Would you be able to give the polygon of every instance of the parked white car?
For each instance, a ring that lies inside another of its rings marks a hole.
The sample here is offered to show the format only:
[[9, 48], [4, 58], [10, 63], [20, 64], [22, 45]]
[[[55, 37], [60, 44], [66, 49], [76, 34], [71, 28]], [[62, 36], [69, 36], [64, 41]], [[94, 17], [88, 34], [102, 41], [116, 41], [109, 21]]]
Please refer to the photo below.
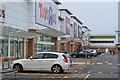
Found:
[[92, 49], [88, 51], [94, 54], [94, 56], [97, 56], [98, 55], [97, 50], [95, 50]]
[[51, 71], [55, 73], [61, 73], [65, 71], [63, 70], [69, 70], [70, 68], [70, 59], [66, 54], [62, 53], [61, 54], [57, 52], [41, 52], [39, 53], [38, 53], [31, 57], [27, 59], [22, 59], [16, 60], [12, 62], [12, 68], [18, 71], [29, 70], [44, 70]]

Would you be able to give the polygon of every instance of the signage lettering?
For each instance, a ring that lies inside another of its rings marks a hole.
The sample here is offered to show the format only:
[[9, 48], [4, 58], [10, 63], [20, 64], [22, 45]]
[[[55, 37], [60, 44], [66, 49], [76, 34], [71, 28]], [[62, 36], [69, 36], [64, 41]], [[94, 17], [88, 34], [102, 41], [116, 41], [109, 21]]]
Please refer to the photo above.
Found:
[[53, 25], [54, 24], [52, 23], [57, 24], [57, 15], [53, 13], [53, 10], [51, 6], [49, 6], [49, 8], [44, 7], [42, 3], [39, 3], [38, 5], [40, 9], [40, 13], [39, 18], [41, 18], [45, 20], [47, 20], [49, 25]]
[[0, 16], [1, 18], [5, 18], [5, 10], [0, 9]]

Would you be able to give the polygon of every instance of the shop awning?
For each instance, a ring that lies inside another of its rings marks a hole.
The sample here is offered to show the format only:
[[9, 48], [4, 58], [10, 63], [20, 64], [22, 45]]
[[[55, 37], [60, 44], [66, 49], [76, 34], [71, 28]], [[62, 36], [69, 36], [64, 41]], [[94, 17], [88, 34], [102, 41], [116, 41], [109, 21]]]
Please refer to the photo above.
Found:
[[65, 43], [70, 41], [73, 40], [72, 44], [73, 43], [76, 43], [81, 42], [81, 39], [74, 37], [73, 37], [69, 35], [66, 35], [61, 37], [65, 37], [67, 39], [63, 40], [59, 40], [59, 43]]
[[66, 34], [57, 30], [48, 28], [47, 29], [45, 28], [46, 29], [41, 29], [36, 31], [36, 32], [41, 34], [46, 35], [53, 37], [60, 37], [64, 35], [66, 35]]
[[30, 32], [19, 29], [11, 27], [5, 26], [3, 27], [2, 25], [2, 35], [5, 36], [9, 36], [9, 35], [13, 37], [17, 37], [26, 38], [32, 38], [40, 36], [40, 34]]

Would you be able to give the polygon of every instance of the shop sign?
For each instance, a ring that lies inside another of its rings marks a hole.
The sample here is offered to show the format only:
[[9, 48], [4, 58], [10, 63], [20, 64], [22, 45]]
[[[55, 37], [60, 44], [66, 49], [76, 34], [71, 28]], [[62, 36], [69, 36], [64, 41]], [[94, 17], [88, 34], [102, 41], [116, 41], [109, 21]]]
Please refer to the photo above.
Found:
[[66, 34], [70, 35], [70, 17], [69, 19], [66, 15]]
[[79, 24], [78, 27], [78, 38], [82, 39], [82, 28]]
[[52, 28], [57, 29], [56, 26], [57, 28], [58, 14], [58, 6], [56, 4], [52, 4], [55, 2], [50, 1], [52, 2], [46, 2], [43, 0], [39, 0], [41, 1], [36, 0], [35, 5], [35, 21], [36, 23], [46, 27], [48, 27]]
[[74, 23], [74, 37], [77, 37], [77, 25], [78, 24]]
[[0, 6], [0, 22], [3, 22], [1, 23], [5, 22], [5, 7], [1, 5]]
[[118, 34], [118, 41], [120, 44], [120, 34]]

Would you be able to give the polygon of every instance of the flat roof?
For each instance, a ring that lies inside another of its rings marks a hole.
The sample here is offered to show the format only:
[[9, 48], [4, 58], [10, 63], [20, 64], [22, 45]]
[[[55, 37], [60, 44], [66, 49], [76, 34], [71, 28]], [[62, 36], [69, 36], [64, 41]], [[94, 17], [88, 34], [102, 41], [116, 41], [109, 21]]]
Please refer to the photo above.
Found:
[[69, 15], [73, 15], [73, 14], [70, 10], [66, 9], [59, 9], [59, 11], [66, 11]]
[[91, 31], [87, 26], [83, 25], [82, 27], [88, 29], [90, 31]]
[[63, 20], [65, 19], [60, 16], [57, 18], [62, 21]]
[[99, 37], [114, 37], [116, 35], [112, 34], [90, 34], [90, 36]]
[[57, 5], [61, 5], [61, 2], [57, 0], [53, 0], [53, 3], [54, 1]]
[[75, 16], [71, 16], [71, 18], [73, 18], [79, 22], [80, 24], [84, 24]]

